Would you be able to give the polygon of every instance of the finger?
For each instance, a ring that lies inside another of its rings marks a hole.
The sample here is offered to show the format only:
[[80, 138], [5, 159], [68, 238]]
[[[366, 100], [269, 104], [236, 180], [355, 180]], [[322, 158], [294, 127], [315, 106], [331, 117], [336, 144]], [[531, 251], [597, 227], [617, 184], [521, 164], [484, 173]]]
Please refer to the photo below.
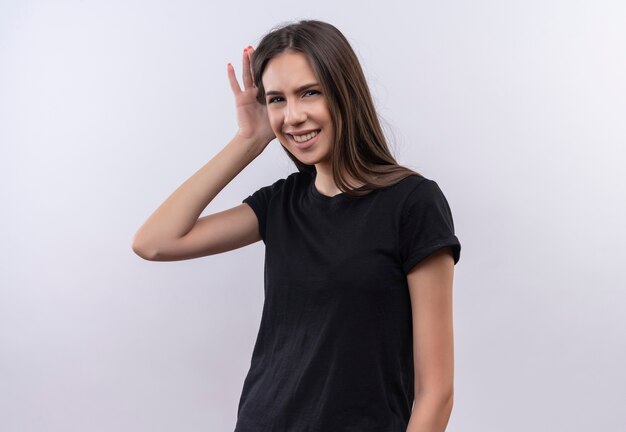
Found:
[[229, 63], [227, 66], [228, 73], [228, 77], [230, 84], [231, 89], [235, 96], [242, 92], [238, 82], [235, 74], [234, 67]]
[[254, 78], [254, 71], [252, 63], [252, 59], [254, 52], [254, 48], [251, 46], [249, 46], [248, 53], [250, 60], [250, 71], [252, 83], [252, 84], [255, 88], [257, 85]]
[[245, 89], [251, 88], [253, 84], [252, 81], [250, 61], [249, 52], [248, 54], [249, 48], [245, 48], [243, 54], [243, 66], [242, 71], [244, 86]]

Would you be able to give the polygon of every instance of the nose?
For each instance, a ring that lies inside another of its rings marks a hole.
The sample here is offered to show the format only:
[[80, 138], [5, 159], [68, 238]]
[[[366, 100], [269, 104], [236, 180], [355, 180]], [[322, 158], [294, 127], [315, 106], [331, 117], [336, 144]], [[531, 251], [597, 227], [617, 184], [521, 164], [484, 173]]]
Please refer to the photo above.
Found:
[[284, 120], [285, 125], [294, 125], [302, 123], [306, 120], [306, 113], [298, 103], [297, 101], [293, 102], [288, 102], [285, 107]]

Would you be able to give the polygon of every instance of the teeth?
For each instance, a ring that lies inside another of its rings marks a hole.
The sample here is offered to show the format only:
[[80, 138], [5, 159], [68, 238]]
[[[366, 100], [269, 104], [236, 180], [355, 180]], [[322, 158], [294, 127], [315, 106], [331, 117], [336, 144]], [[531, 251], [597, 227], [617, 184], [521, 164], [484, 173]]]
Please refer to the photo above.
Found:
[[296, 135], [292, 135], [295, 141], [301, 143], [309, 140], [316, 136], [318, 133], [318, 131], [316, 131], [309, 133], [309, 134], [297, 136]]

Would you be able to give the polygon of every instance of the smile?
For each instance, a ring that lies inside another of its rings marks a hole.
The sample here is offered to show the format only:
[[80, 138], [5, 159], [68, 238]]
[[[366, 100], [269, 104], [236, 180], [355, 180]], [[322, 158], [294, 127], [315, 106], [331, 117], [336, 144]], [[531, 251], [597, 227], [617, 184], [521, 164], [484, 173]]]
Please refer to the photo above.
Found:
[[317, 130], [308, 134], [296, 136], [297, 135], [291, 135], [294, 140], [295, 141], [299, 143], [303, 143], [315, 137], [320, 131], [321, 130]]

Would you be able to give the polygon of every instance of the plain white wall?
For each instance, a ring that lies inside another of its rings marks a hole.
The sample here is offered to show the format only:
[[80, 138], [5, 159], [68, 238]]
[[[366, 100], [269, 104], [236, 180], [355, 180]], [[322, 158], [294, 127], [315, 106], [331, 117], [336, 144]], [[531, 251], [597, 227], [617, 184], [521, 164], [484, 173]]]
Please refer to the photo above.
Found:
[[[455, 404], [448, 431], [616, 431], [626, 424], [622, 406], [626, 398], [626, 280], [623, 270], [626, 210], [625, 152], [626, 134], [626, 4], [621, 1], [506, 1], [374, 2], [294, 1], [234, 2], [76, 1], [1, 1], [0, 6], [0, 238], [0, 430], [8, 432], [227, 431], [234, 429], [237, 405], [258, 328], [263, 302], [263, 242], [221, 255], [179, 262], [161, 263], [144, 261], [131, 251], [132, 235], [155, 208], [227, 143], [237, 129], [234, 105], [225, 67], [231, 61], [241, 77], [241, 51], [275, 25], [288, 20], [315, 18], [333, 23], [348, 37], [360, 58], [398, 161], [437, 181], [449, 200], [463, 251], [455, 275]], [[204, 215], [234, 206], [254, 191], [296, 170], [276, 140], [206, 208]]]

